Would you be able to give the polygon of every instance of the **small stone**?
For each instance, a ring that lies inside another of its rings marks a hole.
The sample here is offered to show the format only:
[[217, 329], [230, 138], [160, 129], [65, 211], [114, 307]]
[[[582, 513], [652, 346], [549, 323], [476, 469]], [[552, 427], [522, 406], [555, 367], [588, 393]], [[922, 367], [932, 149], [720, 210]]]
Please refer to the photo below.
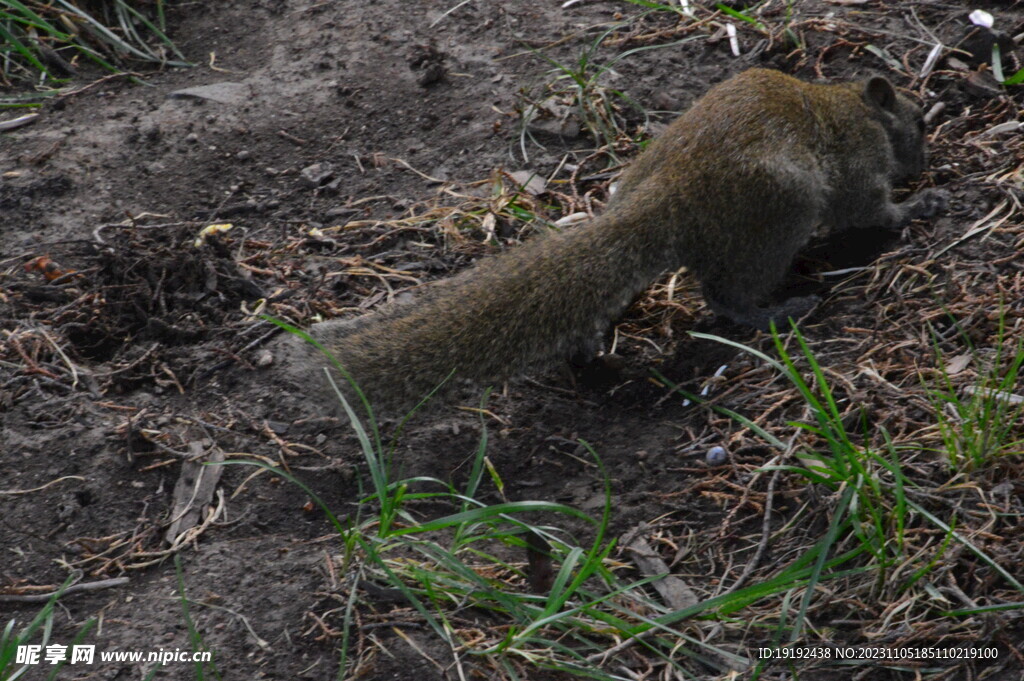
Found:
[[526, 170], [509, 172], [508, 174], [520, 187], [528, 193], [536, 196], [546, 192], [546, 178], [532, 171]]
[[280, 435], [286, 434], [290, 428], [290, 424], [286, 423], [268, 420], [266, 424], [270, 429], [273, 433]]
[[709, 449], [706, 455], [706, 460], [708, 464], [715, 465], [720, 465], [726, 462], [728, 455], [727, 451], [724, 447], [718, 446], [714, 446]]
[[999, 84], [989, 72], [981, 71], [977, 71], [969, 74], [965, 81], [965, 89], [972, 95], [980, 97], [999, 97], [1002, 93]]
[[568, 117], [563, 119], [547, 118], [538, 118], [529, 122], [528, 127], [531, 131], [548, 135], [569, 138], [575, 138], [580, 136], [580, 127], [578, 121], [572, 117]]
[[334, 176], [332, 164], [326, 162], [322, 162], [308, 166], [300, 171], [300, 176], [305, 184], [311, 188], [315, 188], [327, 185]]

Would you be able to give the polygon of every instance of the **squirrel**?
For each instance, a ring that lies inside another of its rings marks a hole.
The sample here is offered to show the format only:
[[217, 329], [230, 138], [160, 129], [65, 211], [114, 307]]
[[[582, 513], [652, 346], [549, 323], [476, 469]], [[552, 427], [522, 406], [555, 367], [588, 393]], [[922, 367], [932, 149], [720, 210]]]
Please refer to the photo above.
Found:
[[[413, 301], [352, 320], [334, 320], [312, 325], [310, 332], [353, 377], [372, 405], [407, 408], [453, 375], [487, 386], [530, 371], [549, 369], [570, 357], [595, 354], [601, 334], [663, 272], [686, 266], [700, 279], [703, 295], [715, 313], [758, 329], [808, 313], [821, 300], [815, 296], [794, 297], [771, 306], [765, 304], [788, 272], [796, 253], [815, 235], [832, 230], [875, 227], [898, 228], [915, 218], [931, 216], [945, 207], [947, 196], [942, 190], [924, 189], [898, 205], [889, 198], [893, 183], [919, 176], [926, 162], [923, 116], [919, 107], [883, 77], [833, 84], [811, 84], [777, 71], [755, 67], [716, 85], [675, 121], [627, 168], [604, 212], [588, 225], [536, 237], [445, 281], [430, 285]], [[288, 358], [311, 381], [310, 371], [329, 364], [311, 345], [295, 341]]]

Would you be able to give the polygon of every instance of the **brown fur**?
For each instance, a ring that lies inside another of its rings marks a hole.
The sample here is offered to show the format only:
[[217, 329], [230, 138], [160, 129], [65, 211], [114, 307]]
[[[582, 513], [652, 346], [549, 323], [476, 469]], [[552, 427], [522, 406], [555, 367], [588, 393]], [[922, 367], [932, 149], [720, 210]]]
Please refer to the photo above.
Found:
[[[706, 299], [717, 313], [759, 328], [808, 312], [818, 301], [813, 297], [792, 298], [775, 307], [761, 307], [786, 274], [797, 251], [821, 228], [896, 227], [942, 208], [943, 195], [929, 189], [898, 205], [890, 201], [892, 182], [918, 175], [926, 162], [920, 109], [882, 78], [831, 85], [808, 84], [774, 70], [750, 69], [714, 87], [645, 151], [625, 173], [605, 212], [588, 226], [536, 238], [429, 290], [414, 302], [354, 323], [333, 321], [316, 325], [310, 330], [352, 374], [374, 405], [408, 407], [451, 374], [488, 385], [527, 371], [546, 369], [575, 354], [593, 351], [595, 341], [645, 287], [663, 272], [686, 265], [700, 278]], [[300, 368], [311, 370], [326, 363], [306, 349], [293, 349]]]

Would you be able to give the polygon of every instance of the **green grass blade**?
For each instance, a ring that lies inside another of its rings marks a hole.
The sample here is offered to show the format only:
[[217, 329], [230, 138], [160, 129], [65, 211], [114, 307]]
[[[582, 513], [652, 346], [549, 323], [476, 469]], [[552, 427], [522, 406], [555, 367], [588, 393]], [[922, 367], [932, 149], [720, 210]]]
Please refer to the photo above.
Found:
[[821, 580], [826, 560], [831, 549], [835, 544], [842, 529], [848, 527], [850, 520], [845, 513], [857, 491], [851, 486], [844, 489], [833, 515], [826, 535], [819, 543], [817, 559], [805, 587], [805, 592], [798, 611], [798, 617], [790, 637], [790, 642], [796, 642], [802, 633], [810, 603], [814, 595], [816, 586]]
[[990, 557], [967, 539], [954, 531], [950, 526], [912, 500], [908, 500], [908, 504], [915, 512], [919, 513], [944, 531], [950, 532], [954, 539], [964, 546], [987, 564], [1017, 590], [1024, 593], [1024, 586]]
[[48, 70], [38, 59], [33, 52], [29, 49], [19, 40], [2, 24], [0, 24], [0, 38], [3, 42], [0, 46], [0, 52], [5, 51], [5, 46], [12, 48], [32, 65], [35, 69], [44, 74], [49, 74]]
[[559, 513], [594, 523], [595, 522], [589, 515], [572, 507], [553, 502], [531, 501], [519, 501], [493, 505], [461, 512], [442, 517], [431, 521], [427, 521], [415, 527], [398, 529], [393, 532], [393, 536], [401, 536], [439, 530], [465, 523], [476, 522], [481, 522], [505, 516], [507, 514], [542, 511]]

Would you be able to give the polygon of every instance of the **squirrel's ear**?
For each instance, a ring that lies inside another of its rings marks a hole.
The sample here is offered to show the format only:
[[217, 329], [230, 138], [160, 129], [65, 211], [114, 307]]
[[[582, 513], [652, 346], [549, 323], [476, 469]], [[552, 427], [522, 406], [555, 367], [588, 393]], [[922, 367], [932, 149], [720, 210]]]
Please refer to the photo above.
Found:
[[896, 93], [894, 87], [885, 77], [875, 76], [865, 82], [863, 96], [867, 103], [878, 107], [886, 111], [891, 111], [895, 108], [896, 98]]

